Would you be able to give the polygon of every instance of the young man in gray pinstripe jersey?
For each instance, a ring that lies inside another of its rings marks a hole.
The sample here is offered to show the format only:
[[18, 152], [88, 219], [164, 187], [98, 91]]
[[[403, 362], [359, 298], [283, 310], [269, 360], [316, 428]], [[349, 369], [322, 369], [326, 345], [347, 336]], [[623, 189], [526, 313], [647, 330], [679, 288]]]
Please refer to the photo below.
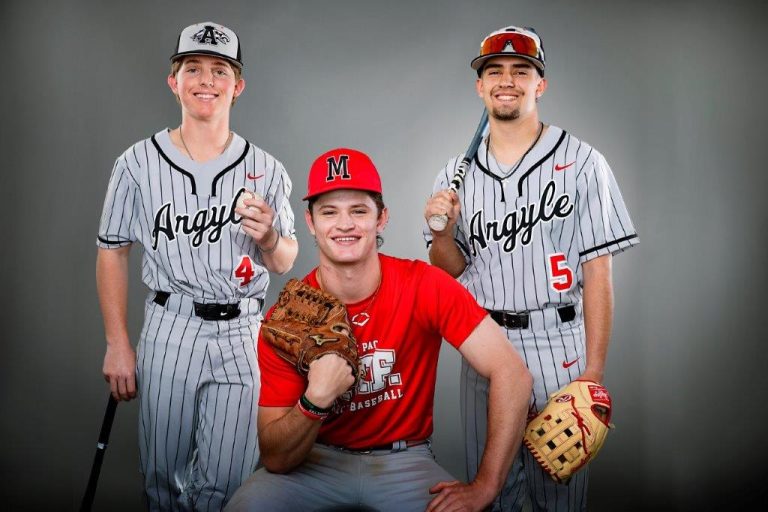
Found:
[[[255, 421], [259, 379], [255, 347], [270, 272], [284, 273], [291, 268], [298, 252], [289, 197], [292, 183], [280, 162], [230, 130], [230, 109], [245, 87], [239, 39], [233, 31], [212, 21], [189, 26], [180, 33], [167, 82], [181, 107], [181, 125], [175, 129], [165, 129], [127, 149], [114, 163], [98, 234], [97, 283], [107, 343], [103, 372], [115, 399], [128, 400], [140, 396], [139, 446], [147, 505], [150, 510], [220, 510], [259, 460]], [[144, 324], [136, 354], [127, 335], [128, 252], [135, 241], [143, 247], [142, 278], [151, 291], [146, 300]]]
[[[540, 122], [536, 103], [546, 90], [545, 57], [540, 38], [532, 28], [506, 27], [487, 36], [482, 42], [479, 56], [470, 65], [479, 73], [475, 89], [489, 113], [489, 134], [480, 146], [458, 194], [446, 189], [461, 158], [452, 159], [438, 175], [432, 196], [427, 203], [424, 216], [447, 214], [449, 223], [444, 231], [423, 230], [432, 262], [459, 279], [501, 327], [523, 357], [534, 378], [530, 414], [536, 414], [546, 403], [549, 394], [576, 378], [602, 382], [611, 328], [613, 308], [611, 256], [633, 246], [639, 241], [610, 168], [601, 153], [557, 127]], [[528, 498], [536, 510], [564, 511], [585, 509], [588, 468], [581, 469], [567, 484], [556, 484], [538, 465], [527, 449], [521, 449], [502, 492], [493, 505], [493, 510], [520, 510]], [[481, 459], [487, 427], [487, 383], [464, 362], [461, 379], [461, 405], [465, 428], [468, 474], [472, 478]]]

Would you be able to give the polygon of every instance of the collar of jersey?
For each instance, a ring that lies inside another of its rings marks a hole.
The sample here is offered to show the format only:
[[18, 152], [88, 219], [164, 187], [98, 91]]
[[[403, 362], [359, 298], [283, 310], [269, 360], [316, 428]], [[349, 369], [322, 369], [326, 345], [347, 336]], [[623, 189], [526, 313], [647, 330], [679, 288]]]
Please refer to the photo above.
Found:
[[218, 171], [216, 175], [211, 177], [211, 187], [210, 196], [215, 197], [217, 182], [221, 177], [244, 160], [252, 144], [235, 133], [229, 146], [220, 156], [205, 162], [196, 162], [183, 153], [171, 142], [168, 127], [152, 136], [151, 139], [159, 154], [171, 167], [185, 176], [191, 181], [192, 195], [198, 195], [195, 176]]
[[[550, 157], [563, 141], [567, 132], [556, 126], [550, 125], [546, 132], [525, 158], [527, 160], [531, 160], [536, 159], [534, 164], [524, 168], [522, 161], [513, 174], [505, 176], [499, 176], [489, 170], [489, 162], [485, 161], [485, 166], [480, 160], [480, 154], [486, 154], [491, 155], [487, 158], [494, 158], [490, 153], [485, 151], [486, 140], [483, 140], [475, 156], [474, 161], [479, 170], [497, 181], [501, 184], [515, 174], [519, 175], [518, 184], [518, 190], [520, 190], [523, 182], [533, 170]], [[525, 168], [527, 169], [521, 175], [520, 170]], [[544, 152], [546, 153], [540, 158], [536, 158]]]

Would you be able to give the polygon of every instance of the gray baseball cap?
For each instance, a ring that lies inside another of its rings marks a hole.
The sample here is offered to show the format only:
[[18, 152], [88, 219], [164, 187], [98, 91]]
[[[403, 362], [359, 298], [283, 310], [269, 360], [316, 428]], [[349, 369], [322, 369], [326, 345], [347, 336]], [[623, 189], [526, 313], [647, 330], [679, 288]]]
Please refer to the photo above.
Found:
[[188, 26], [180, 33], [174, 54], [171, 57], [171, 61], [186, 55], [208, 55], [222, 57], [241, 69], [243, 65], [239, 39], [234, 31], [220, 24], [212, 22], [203, 22]]

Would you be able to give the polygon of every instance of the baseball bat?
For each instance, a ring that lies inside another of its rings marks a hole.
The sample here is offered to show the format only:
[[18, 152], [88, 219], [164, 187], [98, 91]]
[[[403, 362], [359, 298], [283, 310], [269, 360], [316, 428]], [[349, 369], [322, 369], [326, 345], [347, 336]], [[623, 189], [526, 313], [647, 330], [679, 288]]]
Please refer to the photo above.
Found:
[[97, 445], [97, 449], [94, 458], [86, 490], [80, 508], [80, 512], [90, 512], [93, 502], [104, 454], [106, 450], [110, 433], [118, 402], [117, 402], [110, 393], [102, 424]]
[[[483, 134], [488, 123], [488, 112], [484, 108], [480, 121], [461, 162], [457, 168], [453, 177], [450, 183], [449, 189], [457, 192], [463, 183], [466, 173], [470, 166], [472, 160], [475, 156], [483, 136]], [[447, 224], [448, 218], [446, 214], [436, 214], [429, 217], [428, 222], [429, 228], [435, 231], [443, 231]]]

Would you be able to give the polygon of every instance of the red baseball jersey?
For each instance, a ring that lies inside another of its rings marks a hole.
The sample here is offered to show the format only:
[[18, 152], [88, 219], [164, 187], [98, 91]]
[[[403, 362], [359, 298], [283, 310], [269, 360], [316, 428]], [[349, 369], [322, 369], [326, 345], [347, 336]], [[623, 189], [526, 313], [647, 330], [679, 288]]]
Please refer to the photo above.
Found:
[[[348, 315], [358, 346], [361, 377], [354, 397], [325, 420], [318, 435], [318, 442], [354, 449], [360, 449], [387, 444], [400, 440], [421, 440], [429, 437], [433, 430], [433, 406], [438, 356], [442, 337], [457, 349], [487, 314], [458, 282], [442, 270], [417, 260], [407, 260], [379, 254], [383, 279], [376, 293], [360, 302], [347, 305]], [[306, 378], [298, 374], [293, 366], [278, 356], [260, 335], [258, 342], [258, 353], [261, 376], [260, 407], [293, 407], [307, 387]], [[319, 287], [315, 269], [303, 279], [312, 286]]]

